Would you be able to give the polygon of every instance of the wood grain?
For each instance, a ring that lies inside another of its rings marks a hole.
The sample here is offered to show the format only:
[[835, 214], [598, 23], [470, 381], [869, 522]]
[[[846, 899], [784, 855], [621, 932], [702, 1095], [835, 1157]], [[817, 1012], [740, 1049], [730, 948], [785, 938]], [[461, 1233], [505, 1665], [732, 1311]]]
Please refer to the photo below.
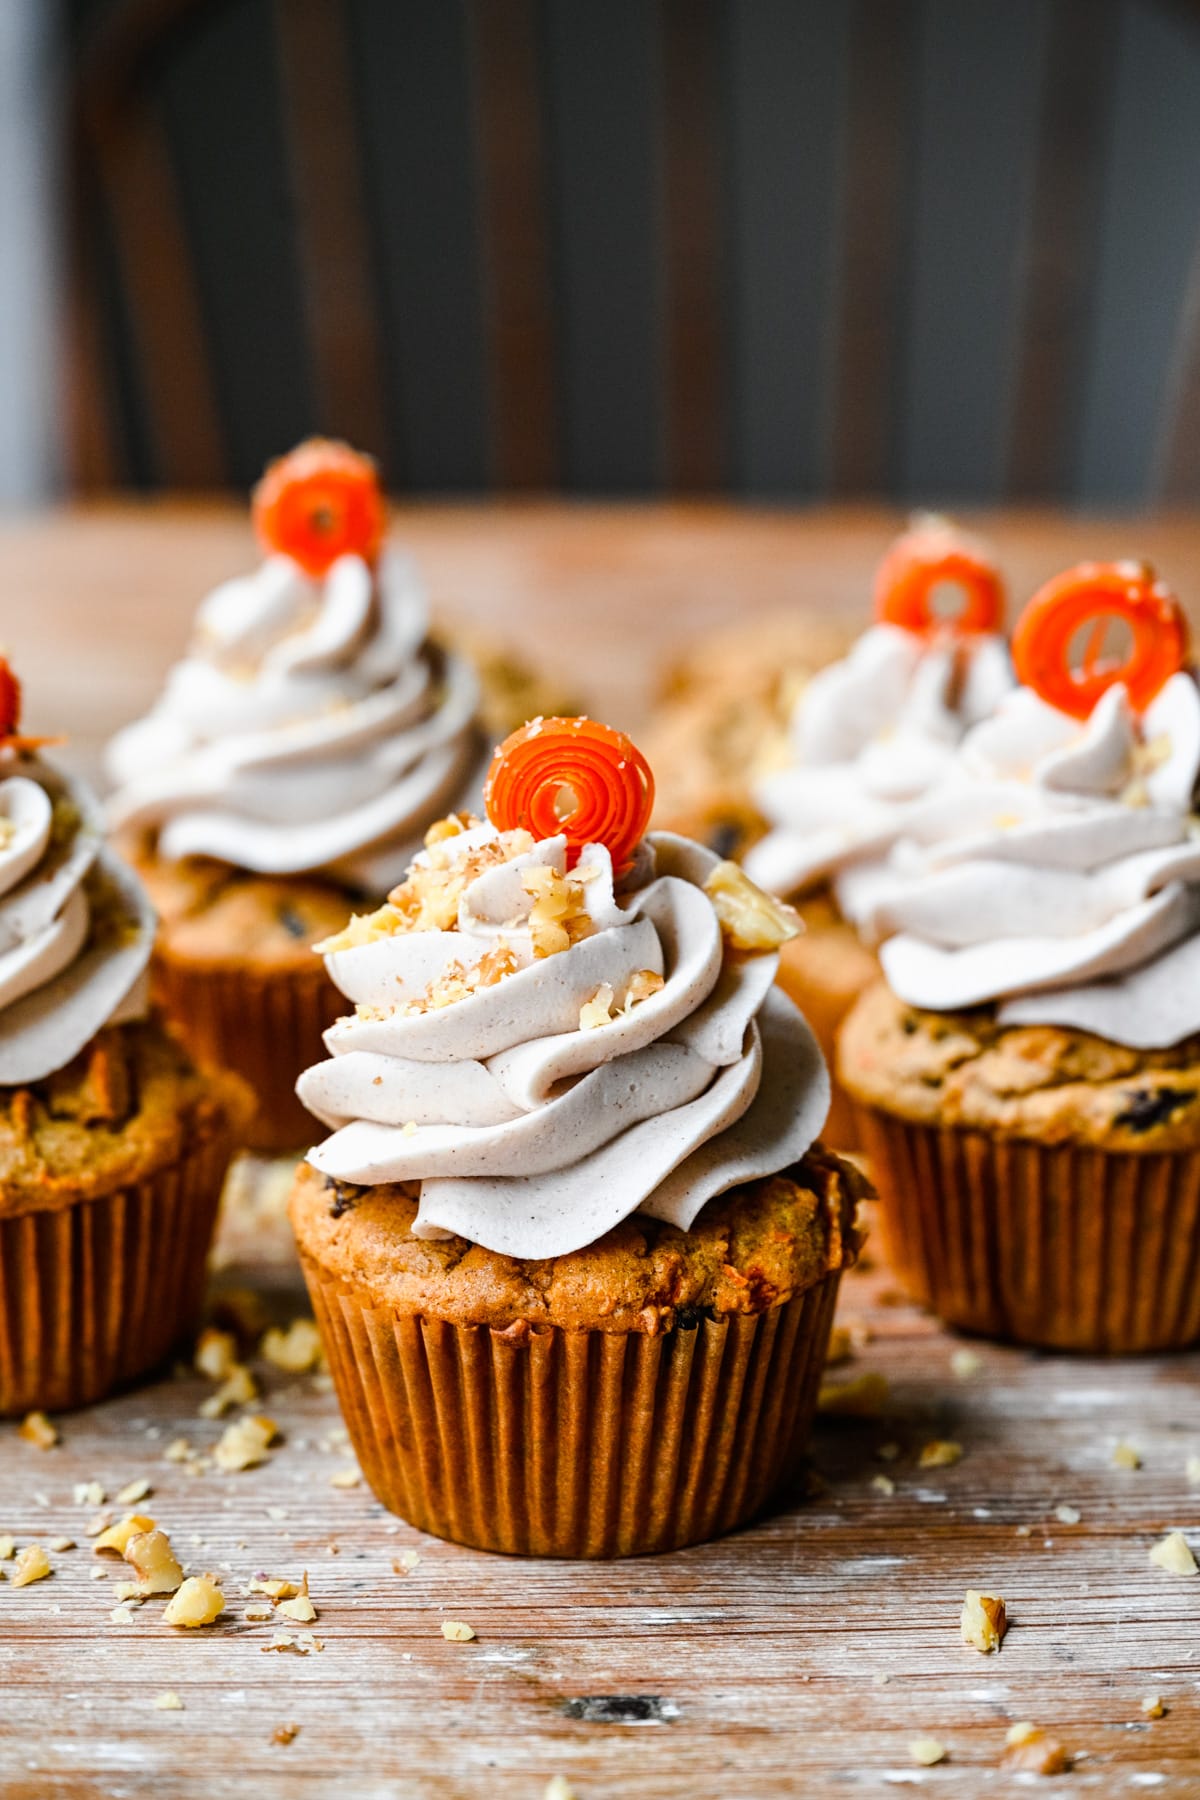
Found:
[[[365, 1488], [329, 1485], [349, 1461], [333, 1397], [319, 1380], [254, 1364], [284, 1439], [263, 1469], [191, 1476], [162, 1453], [176, 1436], [210, 1450], [222, 1426], [197, 1414], [209, 1384], [171, 1377], [61, 1422], [62, 1444], [43, 1453], [0, 1425], [0, 1530], [23, 1543], [73, 1537], [81, 1547], [51, 1554], [54, 1577], [25, 1590], [0, 1581], [0, 1793], [4, 1800], [292, 1800], [343, 1792], [362, 1800], [538, 1800], [556, 1773], [584, 1800], [713, 1800], [884, 1793], [911, 1782], [951, 1797], [1018, 1790], [997, 1773], [1008, 1723], [1029, 1717], [1052, 1730], [1078, 1759], [1065, 1791], [1200, 1793], [1200, 1578], [1171, 1577], [1147, 1561], [1157, 1537], [1181, 1527], [1200, 1550], [1200, 1488], [1188, 1487], [1186, 1458], [1200, 1455], [1195, 1356], [1107, 1364], [977, 1344], [978, 1368], [954, 1374], [956, 1342], [894, 1296], [885, 1269], [866, 1270], [847, 1281], [840, 1314], [870, 1337], [833, 1379], [878, 1370], [891, 1384], [881, 1418], [822, 1421], [814, 1452], [826, 1491], [747, 1532], [677, 1555], [595, 1567], [491, 1558], [423, 1538], [381, 1510]], [[635, 727], [644, 720], [658, 665], [708, 626], [784, 604], [861, 618], [873, 563], [896, 520], [887, 513], [744, 514], [725, 508], [409, 508], [398, 517], [449, 617], [506, 628]], [[149, 700], [204, 588], [252, 555], [244, 519], [232, 509], [140, 506], [53, 515], [0, 530], [7, 638], [28, 685], [30, 726], [71, 729], [75, 756], [91, 761], [101, 737]], [[138, 1476], [154, 1484], [147, 1505], [193, 1572], [211, 1569], [226, 1582], [227, 1617], [206, 1632], [172, 1633], [155, 1601], [114, 1625], [111, 1585], [96, 1580], [74, 1484], [98, 1479], [111, 1494]], [[1182, 517], [1122, 524], [1024, 513], [974, 521], [993, 537], [1017, 595], [1082, 553], [1150, 553], [1185, 594], [1200, 593], [1200, 522]], [[280, 1319], [306, 1309], [278, 1204], [287, 1169], [256, 1174], [227, 1218], [215, 1291], [249, 1286]], [[277, 1625], [245, 1621], [243, 1586], [258, 1571], [295, 1577], [308, 1568], [323, 1652], [263, 1654]], [[1004, 1593], [1014, 1622], [1000, 1655], [984, 1660], [960, 1642], [957, 1615], [968, 1585]], [[929, 1733], [946, 1745], [948, 1762], [924, 1772], [909, 1761], [910, 1740]], [[920, 1469], [920, 1447], [938, 1437], [963, 1444], [957, 1466]], [[1140, 1470], [1111, 1465], [1119, 1439], [1139, 1448]], [[445, 1642], [443, 1620], [469, 1622], [476, 1642]], [[1157, 1692], [1169, 1710], [1150, 1721], [1140, 1701]], [[183, 1712], [155, 1709], [163, 1692], [178, 1693]], [[421, 1559], [407, 1574], [393, 1567], [409, 1549]]]

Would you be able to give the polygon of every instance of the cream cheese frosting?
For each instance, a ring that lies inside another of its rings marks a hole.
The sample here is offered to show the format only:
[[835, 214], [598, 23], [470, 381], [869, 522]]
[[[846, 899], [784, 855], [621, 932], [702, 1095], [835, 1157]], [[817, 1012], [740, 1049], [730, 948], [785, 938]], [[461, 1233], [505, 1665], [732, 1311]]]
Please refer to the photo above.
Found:
[[89, 790], [34, 754], [0, 756], [0, 1086], [19, 1086], [38, 1081], [66, 1066], [103, 1027], [141, 1017], [147, 1009], [146, 974], [154, 933], [154, 916], [137, 879], [103, 844], [103, 817]]
[[480, 768], [477, 679], [468, 663], [429, 644], [427, 596], [412, 560], [387, 551], [374, 570], [360, 555], [344, 554], [319, 578], [309, 577], [287, 554], [270, 554], [254, 573], [225, 583], [206, 597], [188, 654], [170, 673], [162, 696], [149, 716], [120, 732], [108, 748], [107, 767], [117, 789], [110, 808], [114, 826], [157, 831], [157, 853], [169, 860], [204, 855], [265, 876], [325, 871], [367, 891], [384, 892], [400, 878], [430, 821], [465, 796]]
[[1134, 1048], [1165, 1048], [1200, 1030], [1200, 825], [1193, 811], [1200, 767], [1200, 692], [1193, 671], [1174, 674], [1139, 718], [1120, 684], [1109, 688], [1082, 724], [1024, 688], [1016, 689], [962, 744], [955, 778], [908, 814], [904, 835], [884, 862], [856, 871], [843, 885], [842, 904], [870, 940], [882, 940], [881, 963], [895, 993], [912, 1005], [947, 1011], [994, 1000], [1001, 1024], [1050, 1023], [1083, 1029]]
[[703, 885], [719, 862], [709, 851], [668, 833], [649, 834], [630, 872], [615, 883], [608, 850], [588, 844], [568, 875], [566, 837], [543, 839], [480, 824], [417, 855], [413, 872], [463, 869], [451, 928], [379, 930], [380, 914], [326, 947], [329, 974], [356, 1009], [326, 1032], [329, 1059], [302, 1074], [296, 1091], [333, 1134], [308, 1157], [327, 1176], [354, 1183], [418, 1182], [417, 1236], [458, 1234], [501, 1254], [544, 1259], [579, 1249], [637, 1210], [687, 1229], [705, 1202], [741, 1182], [789, 1168], [814, 1142], [829, 1108], [829, 1080], [814, 1039], [800, 1013], [774, 985], [778, 953], [728, 953], [716, 909]]
[[1007, 647], [1000, 635], [926, 637], [883, 622], [864, 632], [847, 657], [814, 675], [797, 700], [790, 726], [792, 759], [787, 767], [767, 774], [756, 784], [753, 798], [771, 828], [744, 858], [751, 878], [773, 893], [796, 894], [862, 859], [882, 855], [903, 829], [908, 812], [953, 771], [958, 743], [969, 728], [989, 716], [1012, 683]]

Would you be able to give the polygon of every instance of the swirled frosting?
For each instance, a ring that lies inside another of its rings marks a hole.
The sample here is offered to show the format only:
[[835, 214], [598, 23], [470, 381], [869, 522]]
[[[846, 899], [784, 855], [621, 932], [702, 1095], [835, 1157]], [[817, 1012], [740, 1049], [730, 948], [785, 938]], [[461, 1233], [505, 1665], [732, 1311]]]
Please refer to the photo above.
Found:
[[1108, 690], [1082, 725], [1021, 687], [963, 741], [955, 779], [908, 813], [904, 837], [882, 864], [860, 870], [845, 883], [844, 904], [867, 936], [883, 942], [881, 961], [893, 990], [911, 1005], [951, 1010], [996, 1000], [1001, 1023], [1051, 1023], [1083, 1029], [1134, 1048], [1165, 1048], [1200, 1030], [1200, 827], [1193, 811], [1200, 764], [1200, 693], [1193, 672], [1173, 675], [1139, 719], [1119, 684]]
[[358, 555], [342, 555], [321, 579], [310, 579], [287, 555], [271, 554], [253, 574], [222, 584], [203, 603], [188, 656], [173, 668], [153, 712], [120, 733], [109, 746], [108, 770], [118, 789], [111, 806], [115, 826], [156, 830], [158, 853], [169, 860], [204, 855], [263, 875], [326, 871], [366, 890], [384, 891], [399, 879], [429, 822], [462, 796], [478, 764], [481, 747], [475, 725], [479, 696], [475, 674], [463, 660], [430, 646], [425, 591], [410, 559], [387, 552], [374, 572]]
[[154, 916], [135, 876], [103, 845], [103, 818], [89, 791], [35, 755], [0, 754], [0, 1085], [11, 1087], [38, 1081], [66, 1066], [101, 1028], [141, 1016], [147, 1006], [145, 976], [154, 934]]
[[730, 954], [705, 882], [718, 862], [707, 850], [667, 833], [648, 835], [630, 874], [615, 886], [608, 850], [588, 845], [568, 876], [566, 841], [477, 825], [417, 856], [413, 876], [385, 910], [326, 946], [328, 972], [356, 1009], [325, 1034], [330, 1057], [301, 1076], [297, 1092], [333, 1135], [308, 1156], [325, 1175], [356, 1183], [419, 1182], [418, 1236], [458, 1234], [499, 1253], [543, 1259], [577, 1250], [637, 1210], [686, 1229], [707, 1200], [746, 1180], [786, 1169], [809, 1149], [827, 1114], [830, 1084], [814, 1039], [796, 1007], [773, 985], [778, 953]]
[[759, 780], [753, 797], [771, 828], [744, 858], [748, 874], [770, 892], [793, 895], [863, 858], [881, 855], [904, 827], [907, 811], [953, 770], [956, 748], [966, 730], [989, 715], [1012, 683], [1007, 652], [1001, 636], [929, 641], [891, 624], [877, 624], [864, 633], [846, 658], [817, 673], [807, 684], [796, 703], [790, 727], [793, 761]]

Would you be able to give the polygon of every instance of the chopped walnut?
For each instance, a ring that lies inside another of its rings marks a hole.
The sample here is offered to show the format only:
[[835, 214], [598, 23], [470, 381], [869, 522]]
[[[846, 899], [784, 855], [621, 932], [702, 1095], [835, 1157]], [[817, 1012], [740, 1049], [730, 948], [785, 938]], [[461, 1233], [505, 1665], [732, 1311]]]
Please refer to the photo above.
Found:
[[310, 1623], [318, 1617], [317, 1610], [307, 1593], [302, 1593], [294, 1598], [281, 1601], [275, 1610], [293, 1621], [302, 1624]]
[[1142, 1461], [1140, 1454], [1130, 1444], [1119, 1441], [1112, 1451], [1111, 1461], [1113, 1466], [1130, 1470], [1136, 1470], [1141, 1467]]
[[534, 902], [528, 919], [535, 958], [543, 958], [567, 950], [575, 943], [592, 934], [594, 927], [587, 911], [585, 885], [578, 872], [561, 875], [547, 865], [536, 865], [521, 872], [521, 885]]
[[137, 1574], [139, 1592], [145, 1595], [172, 1594], [182, 1585], [183, 1571], [171, 1547], [168, 1535], [159, 1528], [151, 1531], [132, 1535], [124, 1548], [124, 1560], [132, 1566]]
[[237, 1406], [249, 1404], [258, 1397], [258, 1385], [250, 1369], [240, 1364], [234, 1364], [230, 1372], [219, 1388], [200, 1405], [199, 1412], [204, 1418], [218, 1419]]
[[330, 1479], [330, 1486], [340, 1489], [351, 1489], [357, 1487], [361, 1481], [361, 1472], [357, 1467], [347, 1466], [337, 1471]]
[[162, 1711], [185, 1711], [184, 1705], [178, 1693], [172, 1690], [157, 1693], [153, 1703], [155, 1709]]
[[115, 1497], [116, 1503], [120, 1505], [133, 1505], [149, 1496], [152, 1492], [151, 1484], [147, 1478], [138, 1478], [125, 1486]]
[[214, 1622], [224, 1610], [224, 1593], [209, 1576], [187, 1578], [168, 1603], [163, 1615], [165, 1622], [173, 1626], [195, 1628], [206, 1626]]
[[1148, 1554], [1151, 1563], [1173, 1574], [1180, 1575], [1196, 1575], [1197, 1564], [1192, 1551], [1182, 1533], [1177, 1530], [1170, 1533], [1154, 1546]]
[[40, 1544], [35, 1543], [18, 1552], [11, 1580], [12, 1587], [19, 1588], [30, 1585], [51, 1575], [53, 1571], [47, 1555]]
[[1161, 1697], [1158, 1694], [1144, 1697], [1140, 1703], [1140, 1709], [1145, 1717], [1149, 1719], [1159, 1719], [1165, 1716], [1167, 1709]]
[[256, 1576], [250, 1580], [247, 1586], [247, 1592], [264, 1594], [274, 1602], [293, 1598], [306, 1591], [306, 1577], [304, 1584], [299, 1584], [283, 1578], [273, 1578]]
[[998, 1652], [1007, 1629], [1007, 1616], [1005, 1603], [1002, 1597], [986, 1595], [976, 1590], [967, 1590], [960, 1620], [961, 1631], [964, 1642], [983, 1654]]
[[24, 1440], [43, 1450], [47, 1450], [57, 1445], [61, 1435], [43, 1411], [31, 1411], [23, 1420], [18, 1429], [18, 1436]]
[[887, 1403], [890, 1391], [886, 1376], [871, 1370], [845, 1382], [821, 1384], [817, 1406], [822, 1414], [843, 1417], [877, 1417]]
[[297, 1318], [284, 1330], [273, 1328], [264, 1333], [260, 1346], [260, 1352], [264, 1359], [276, 1367], [293, 1374], [306, 1373], [319, 1365], [322, 1359], [323, 1349], [319, 1331], [314, 1320], [310, 1318]]
[[469, 1642], [476, 1639], [476, 1632], [470, 1625], [460, 1621], [444, 1620], [441, 1625], [441, 1631], [443, 1638], [450, 1642]]
[[923, 1468], [946, 1467], [955, 1465], [962, 1458], [963, 1449], [961, 1444], [948, 1440], [931, 1440], [922, 1446], [918, 1459], [918, 1467]]
[[97, 1481], [75, 1483], [73, 1490], [73, 1501], [76, 1506], [82, 1506], [87, 1505], [93, 1507], [103, 1506], [106, 1499], [106, 1491], [102, 1484]]
[[940, 1741], [932, 1737], [918, 1737], [910, 1742], [909, 1753], [912, 1761], [919, 1766], [931, 1767], [946, 1761], [947, 1753], [945, 1747]]
[[110, 1552], [123, 1557], [128, 1544], [135, 1535], [150, 1533], [156, 1529], [156, 1521], [149, 1516], [134, 1513], [127, 1516], [95, 1537], [93, 1548], [95, 1555]]
[[77, 1548], [76, 1540], [66, 1536], [61, 1536], [52, 1540], [50, 1546], [51, 1550], [57, 1553], [66, 1553]]
[[569, 1782], [561, 1774], [555, 1774], [548, 1782], [543, 1791], [542, 1800], [577, 1800], [575, 1791]]
[[272, 1741], [277, 1744], [283, 1746], [289, 1745], [295, 1740], [301, 1728], [299, 1724], [292, 1722], [277, 1726], [272, 1733]]
[[1190, 1486], [1200, 1486], [1200, 1456], [1188, 1456], [1185, 1467], [1186, 1478]]
[[1069, 1758], [1061, 1743], [1028, 1721], [1020, 1721], [1011, 1726], [1006, 1735], [1006, 1748], [1002, 1761], [1006, 1768], [1043, 1775], [1052, 1775], [1064, 1772], [1069, 1768]]
[[252, 1415], [238, 1420], [226, 1428], [214, 1451], [214, 1461], [223, 1472], [240, 1472], [267, 1462], [269, 1448], [278, 1436], [278, 1428], [273, 1421], [263, 1415]]
[[11, 1535], [6, 1534], [0, 1537], [0, 1561], [11, 1560], [15, 1553], [15, 1547], [14, 1540]]
[[1078, 1509], [1068, 1504], [1060, 1504], [1055, 1509], [1055, 1517], [1061, 1523], [1071, 1526], [1079, 1524], [1082, 1516]]
[[749, 879], [737, 863], [726, 861], [717, 865], [704, 883], [704, 890], [712, 900], [727, 943], [732, 949], [749, 952], [777, 950], [804, 930], [803, 923], [795, 909], [765, 892]]
[[237, 1345], [233, 1333], [209, 1327], [202, 1332], [196, 1344], [193, 1360], [197, 1372], [216, 1382], [224, 1382], [238, 1364]]
[[950, 1364], [953, 1374], [960, 1379], [968, 1379], [978, 1372], [982, 1365], [982, 1357], [976, 1352], [967, 1348], [959, 1348], [952, 1353]]
[[614, 990], [610, 984], [602, 983], [597, 988], [589, 1000], [585, 1001], [579, 1011], [579, 1029], [584, 1032], [605, 1025], [611, 1022], [614, 999]]
[[894, 1480], [885, 1474], [880, 1473], [873, 1476], [870, 1484], [872, 1490], [886, 1497], [894, 1495], [896, 1487]]

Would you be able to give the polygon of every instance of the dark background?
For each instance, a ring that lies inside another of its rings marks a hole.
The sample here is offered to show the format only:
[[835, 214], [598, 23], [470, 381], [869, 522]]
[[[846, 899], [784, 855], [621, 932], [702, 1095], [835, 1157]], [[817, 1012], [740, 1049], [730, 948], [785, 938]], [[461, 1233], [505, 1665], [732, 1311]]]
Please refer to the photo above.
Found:
[[1175, 0], [71, 0], [64, 22], [70, 126], [70, 468], [77, 487], [248, 485], [267, 458], [314, 428], [345, 435], [379, 454], [397, 491], [554, 490], [589, 494], [718, 492], [786, 499], [882, 494], [904, 500], [1194, 501], [1200, 484], [1200, 9]]

